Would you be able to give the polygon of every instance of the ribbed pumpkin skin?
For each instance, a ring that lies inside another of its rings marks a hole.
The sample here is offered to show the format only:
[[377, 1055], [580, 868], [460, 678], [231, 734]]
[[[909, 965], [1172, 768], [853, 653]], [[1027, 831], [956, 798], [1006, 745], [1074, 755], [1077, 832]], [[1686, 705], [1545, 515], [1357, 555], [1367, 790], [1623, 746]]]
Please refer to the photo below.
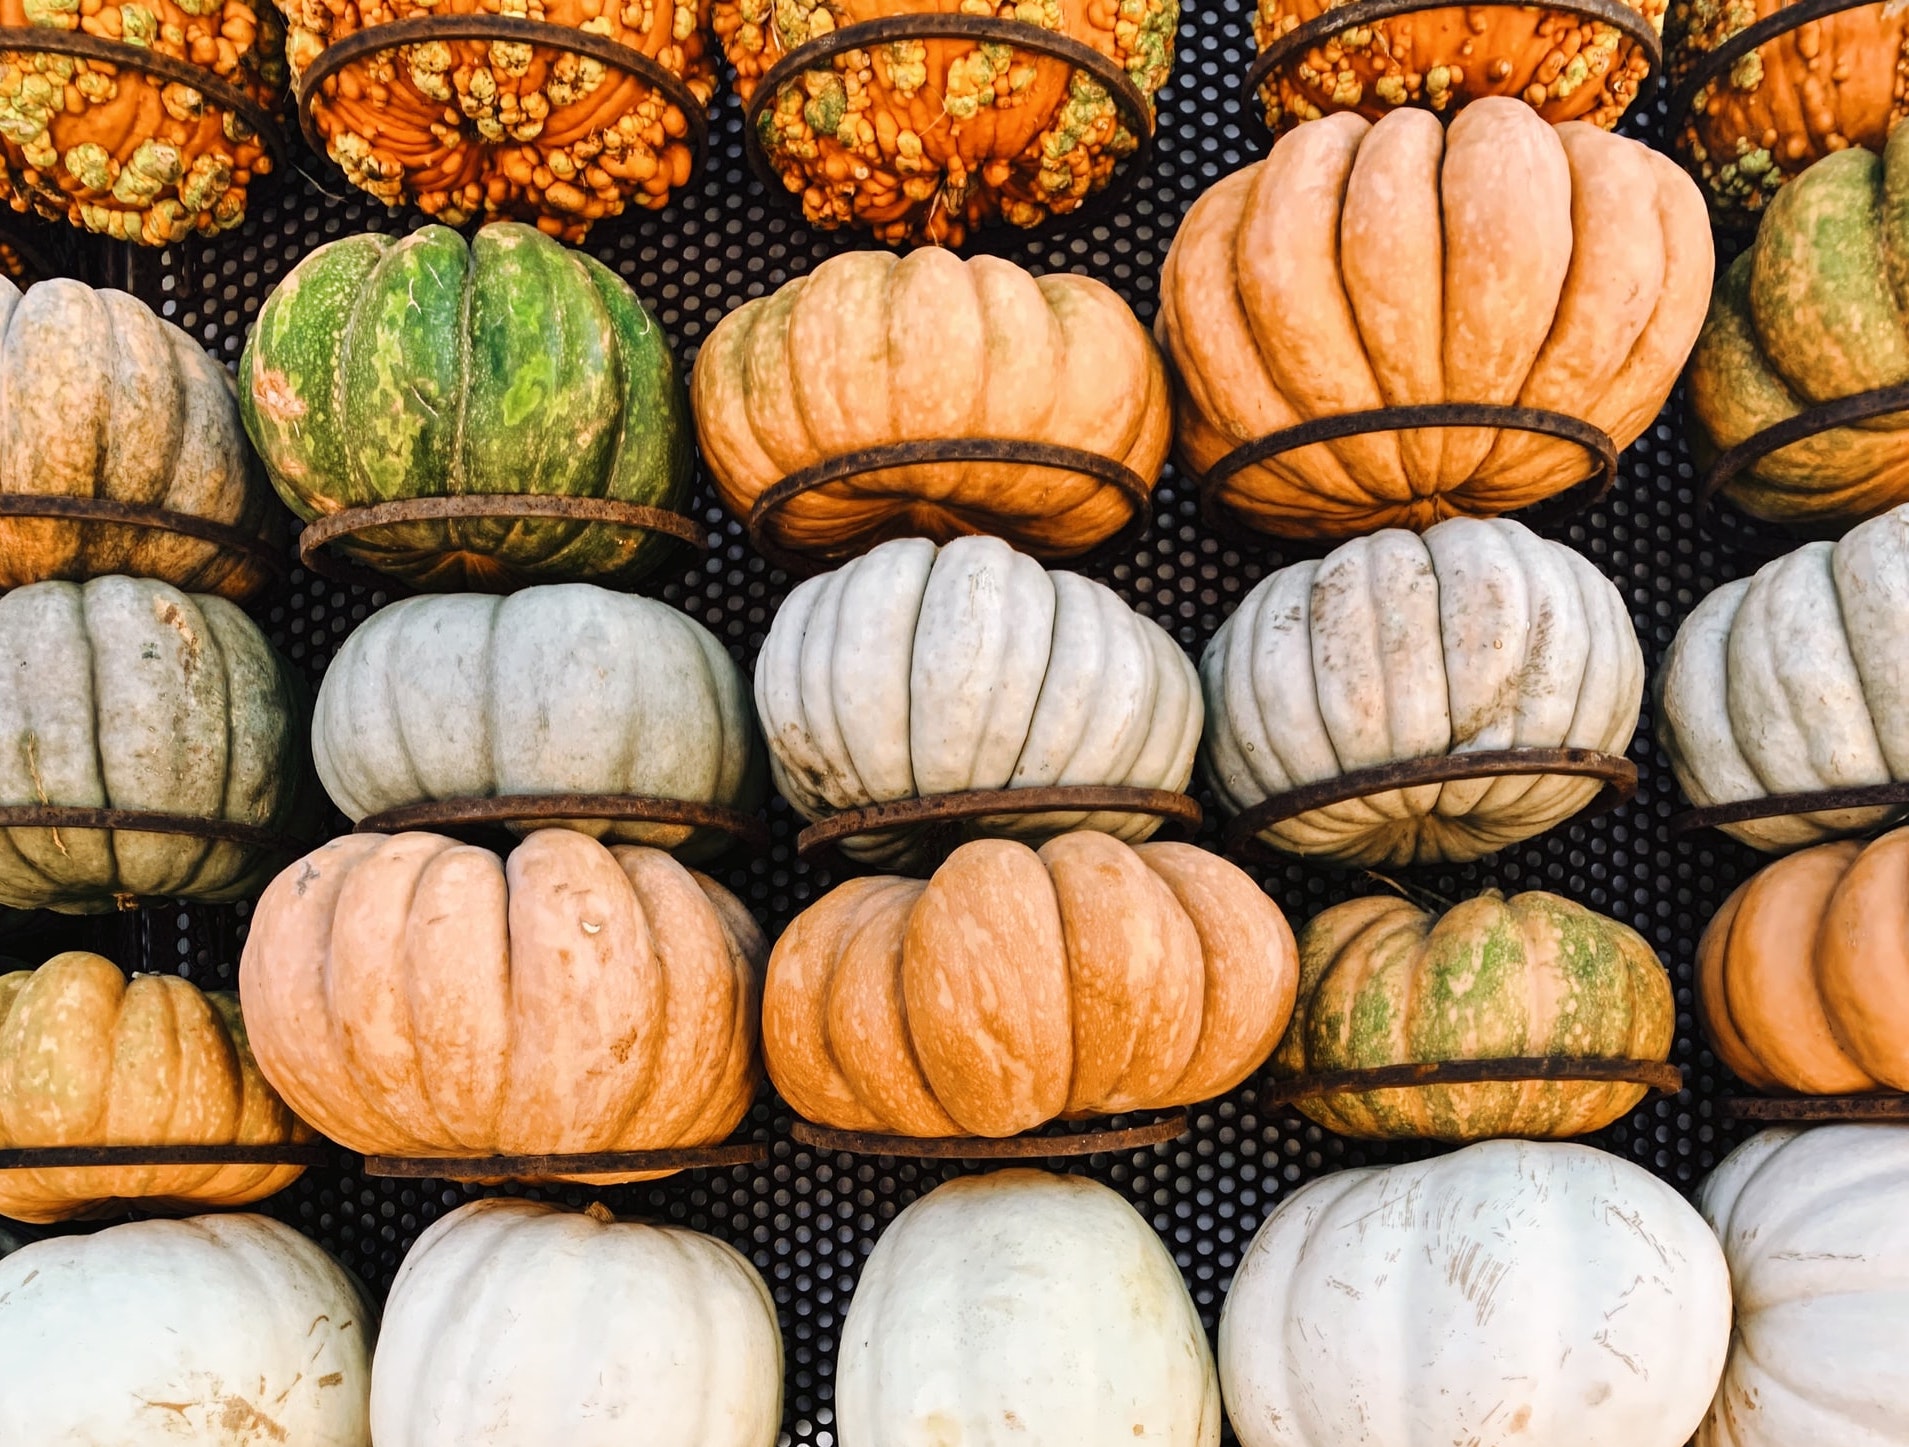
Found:
[[[479, 595], [439, 595], [402, 600], [374, 614], [347, 638], [321, 683], [313, 718], [313, 761], [331, 799], [354, 823], [374, 813], [428, 800], [564, 793], [643, 795], [756, 810], [765, 792], [764, 770], [745, 679], [720, 642], [692, 618], [662, 603], [578, 584], [530, 588], [505, 599]], [[727, 836], [683, 826], [579, 818], [562, 824], [607, 840], [650, 845], [695, 858], [721, 849]]]
[[[224, 599], [184, 594], [164, 583], [114, 576], [84, 584], [45, 582], [0, 595], [0, 676], [19, 681], [0, 691], [0, 802], [146, 810], [239, 822], [282, 832], [295, 822], [305, 800], [304, 687], [244, 613]], [[0, 830], [0, 905], [75, 913], [106, 912], [136, 897], [225, 901], [245, 897], [277, 862], [276, 857], [247, 845], [135, 832], [14, 827]]]
[[[305, 520], [390, 500], [469, 494], [522, 494], [600, 497], [676, 510], [687, 501], [692, 457], [682, 388], [667, 338], [625, 283], [601, 264], [520, 224], [502, 223], [481, 229], [470, 242], [443, 227], [426, 227], [400, 240], [370, 233], [333, 242], [308, 255], [267, 298], [240, 364], [240, 404], [246, 427], [286, 505]], [[536, 581], [632, 582], [651, 572], [677, 546], [662, 535], [609, 524], [540, 519], [414, 522], [377, 528], [337, 544], [362, 561], [425, 588], [494, 591]]]
[[[1840, 541], [1811, 543], [1709, 593], [1681, 624], [1656, 680], [1659, 737], [1686, 796], [1697, 806], [1909, 779], [1909, 669], [1902, 661], [1902, 621], [1909, 606], [1909, 506], [1852, 528]], [[1766, 818], [1721, 826], [1725, 834], [1770, 853], [1872, 830], [1902, 816], [1899, 807], [1881, 806]]]
[[[235, 993], [205, 993], [176, 975], [135, 975], [129, 982], [111, 962], [97, 955], [69, 951], [32, 970], [0, 974], [0, 1147], [36, 1146], [284, 1144], [312, 1139], [311, 1130], [291, 1115], [260, 1074], [249, 1050]], [[302, 1166], [234, 1166], [85, 1168], [0, 1172], [0, 1215], [36, 1223], [109, 1214], [132, 1208], [161, 1212], [247, 1204], [283, 1188], [302, 1174]]]
[[[1909, 381], [1909, 133], [1897, 130], [1881, 157], [1860, 147], [1829, 155], [1779, 191], [1764, 214], [1754, 243], [1722, 274], [1691, 362], [1688, 391], [1699, 461], [1817, 404]], [[1739, 475], [1724, 494], [1750, 514], [1778, 521], [1848, 522], [1872, 516], [1909, 499], [1909, 441], [1904, 414], [1891, 414], [1857, 426], [1832, 429], [1773, 452]]]
[[[508, 858], [431, 834], [354, 835], [334, 840], [279, 874], [257, 904], [241, 961], [240, 986], [259, 1067], [296, 1111], [341, 1145], [367, 1153], [452, 1156], [563, 1154], [708, 1144], [725, 1138], [747, 1111], [757, 1082], [756, 1019], [765, 939], [734, 896], [660, 852], [624, 845], [612, 850], [568, 829], [531, 834]], [[644, 1177], [610, 1174], [574, 1178], [605, 1183]]]
[[[0, 277], [0, 495], [96, 498], [150, 505], [232, 526], [274, 547], [283, 546], [283, 516], [265, 485], [240, 423], [231, 378], [191, 338], [128, 294], [58, 277], [41, 282], [24, 293]], [[175, 586], [243, 601], [271, 577], [262, 565], [219, 545], [175, 534], [100, 523], [0, 518], [0, 589], [52, 579], [75, 581], [115, 573], [157, 578]]]
[[[1405, 900], [1380, 896], [1357, 899], [1330, 908], [1308, 923], [1299, 937], [1300, 983], [1292, 1023], [1272, 1060], [1280, 1078], [1429, 1061], [1533, 1057], [1667, 1060], [1675, 1034], [1676, 1010], [1668, 976], [1647, 942], [1628, 927], [1552, 894], [1533, 891], [1505, 898], [1493, 890], [1436, 915]], [[1632, 1110], [1645, 1095], [1644, 1086], [1581, 1081], [1400, 1088], [1321, 1097], [1296, 1104], [1301, 1113], [1340, 1134], [1364, 1139], [1433, 1139], [1464, 1143], [1497, 1136], [1567, 1138], [1600, 1129]]]
[[[1155, 331], [1176, 372], [1177, 452], [1187, 470], [1201, 474], [1238, 445], [1307, 420], [1397, 405], [1479, 402], [1553, 410], [1586, 420], [1626, 447], [1656, 418], [1701, 327], [1715, 263], [1707, 216], [1697, 187], [1668, 157], [1580, 122], [1552, 128], [1522, 101], [1490, 96], [1468, 105], [1448, 126], [1415, 107], [1395, 111], [1374, 124], [1347, 112], [1292, 130], [1265, 160], [1236, 172], [1203, 194], [1185, 217], [1164, 265]], [[1293, 538], [1345, 537], [1392, 525], [1422, 529], [1445, 517], [1495, 515], [1534, 504], [1587, 478], [1593, 470], [1582, 448], [1561, 440], [1482, 427], [1371, 433], [1296, 450], [1234, 473], [1215, 496], [1252, 526]]]
[[[1151, 487], [1167, 456], [1172, 418], [1164, 365], [1152, 340], [1117, 293], [1093, 279], [1065, 272], [1036, 278], [1010, 262], [985, 255], [967, 260], [933, 247], [899, 259], [882, 252], [847, 252], [724, 316], [698, 355], [692, 386], [699, 438], [720, 498], [741, 518], [782, 477], [827, 458], [891, 443], [952, 437], [988, 437], [1068, 446], [1122, 461]], [[1111, 536], [1133, 512], [1124, 492], [1086, 473], [969, 461], [888, 469], [815, 489], [781, 506], [768, 525], [770, 538], [787, 548], [839, 560], [892, 537], [923, 536], [941, 543], [974, 531], [992, 533], [1044, 558], [1075, 556]]]
[[959, 848], [928, 882], [871, 875], [842, 885], [796, 918], [771, 955], [763, 1003], [763, 1051], [778, 1091], [801, 1115], [837, 1128], [919, 1136], [1008, 1136], [1057, 1118], [1184, 1105], [1226, 1093], [1264, 1060], [1289, 1016], [1297, 971], [1291, 932], [1277, 908], [1238, 867], [1189, 845], [1156, 843], [1133, 849], [1102, 834], [1062, 835], [1036, 852], [1014, 841], [979, 840]]

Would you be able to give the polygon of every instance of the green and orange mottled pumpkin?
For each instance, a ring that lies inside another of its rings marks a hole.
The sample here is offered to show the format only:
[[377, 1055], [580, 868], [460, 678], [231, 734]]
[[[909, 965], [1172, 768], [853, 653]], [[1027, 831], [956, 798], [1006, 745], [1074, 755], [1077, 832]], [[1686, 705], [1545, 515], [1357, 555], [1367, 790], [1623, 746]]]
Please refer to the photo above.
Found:
[[[1277, 1078], [1422, 1062], [1514, 1058], [1667, 1059], [1675, 1032], [1675, 1003], [1668, 977], [1647, 941], [1625, 925], [1553, 894], [1534, 891], [1511, 896], [1488, 891], [1436, 915], [1405, 899], [1383, 896], [1356, 899], [1325, 910], [1299, 936], [1301, 979], [1293, 1021], [1270, 1063]], [[1297, 1103], [1302, 1114], [1341, 1135], [1371, 1139], [1429, 1138], [1459, 1143], [1500, 1136], [1563, 1139], [1599, 1129], [1636, 1107], [1646, 1087], [1625, 1083], [1553, 1081], [1394, 1088], [1321, 1097]]]

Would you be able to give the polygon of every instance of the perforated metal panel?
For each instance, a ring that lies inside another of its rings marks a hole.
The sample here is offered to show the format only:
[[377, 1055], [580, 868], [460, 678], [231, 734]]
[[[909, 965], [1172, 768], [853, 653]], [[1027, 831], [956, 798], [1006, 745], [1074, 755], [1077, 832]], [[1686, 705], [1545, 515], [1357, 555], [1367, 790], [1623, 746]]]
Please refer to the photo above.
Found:
[[[1412, 884], [1456, 900], [1486, 887], [1551, 889], [1627, 922], [1649, 938], [1674, 975], [1680, 1010], [1674, 1060], [1688, 1069], [1686, 1093], [1641, 1109], [1594, 1140], [1689, 1191], [1743, 1133], [1717, 1112], [1725, 1077], [1695, 1033], [1691, 983], [1696, 938], [1727, 892], [1756, 867], [1757, 855], [1721, 840], [1671, 841], [1664, 828], [1677, 796], [1648, 703], [1632, 753], [1644, 775], [1635, 803], [1462, 869], [1412, 872]], [[937, 1182], [970, 1167], [820, 1155], [786, 1139], [787, 1109], [765, 1097], [744, 1129], [777, 1143], [763, 1167], [692, 1173], [636, 1188], [544, 1192], [576, 1206], [601, 1198], [615, 1211], [690, 1225], [725, 1238], [750, 1255], [775, 1291], [788, 1352], [784, 1443], [833, 1444], [831, 1382], [838, 1330], [862, 1260], [894, 1214]], [[1191, 1137], [1174, 1145], [1065, 1164], [1120, 1189], [1167, 1240], [1210, 1329], [1245, 1244], [1283, 1194], [1324, 1171], [1427, 1153], [1344, 1142], [1283, 1110], [1259, 1114], [1249, 1086], [1194, 1113]], [[1250, 9], [1204, 8], [1182, 20], [1175, 80], [1161, 95], [1159, 144], [1150, 172], [1100, 224], [1039, 234], [991, 232], [978, 243], [1037, 271], [1082, 270], [1113, 284], [1151, 324], [1160, 263], [1184, 209], [1220, 176], [1257, 157], [1229, 99], [1250, 53]], [[762, 191], [744, 165], [733, 96], [720, 101], [708, 174], [668, 212], [599, 228], [588, 248], [622, 273], [664, 322], [686, 365], [719, 317], [857, 241], [804, 229], [792, 207]], [[322, 162], [301, 151], [304, 171], [258, 187], [252, 220], [225, 240], [112, 261], [107, 268], [232, 365], [263, 296], [316, 244], [364, 229], [402, 230], [419, 223], [352, 194]], [[1676, 400], [1624, 458], [1619, 486], [1603, 505], [1552, 532], [1585, 552], [1624, 591], [1653, 673], [1683, 615], [1712, 587], [1755, 568], [1756, 555], [1705, 532]], [[1093, 572], [1173, 633], [1193, 656], [1261, 576], [1297, 555], [1204, 529], [1189, 491], [1170, 469], [1157, 492], [1152, 532], [1128, 559]], [[484, 1190], [439, 1184], [370, 1180], [343, 1170], [315, 1170], [262, 1208], [315, 1237], [383, 1295], [408, 1247], [431, 1220]], [[185, 905], [126, 919], [56, 924], [11, 952], [83, 940], [133, 968], [180, 972], [209, 987], [233, 987], [247, 909]], [[708, 625], [748, 670], [790, 581], [757, 558], [705, 490], [702, 508], [718, 546], [659, 593]], [[253, 611], [315, 685], [343, 637], [386, 598], [299, 574]], [[776, 803], [774, 853], [716, 871], [773, 934], [837, 880], [794, 859], [792, 813]], [[1255, 873], [1296, 926], [1329, 904], [1383, 887], [1362, 875], [1292, 864]]]

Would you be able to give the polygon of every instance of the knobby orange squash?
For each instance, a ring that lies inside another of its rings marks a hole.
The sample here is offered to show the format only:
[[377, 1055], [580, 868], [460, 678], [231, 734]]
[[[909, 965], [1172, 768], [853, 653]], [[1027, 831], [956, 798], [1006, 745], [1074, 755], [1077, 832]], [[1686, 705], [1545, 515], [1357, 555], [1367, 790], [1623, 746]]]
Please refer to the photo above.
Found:
[[1297, 975], [1292, 934], [1279, 910], [1241, 869], [1182, 843], [1128, 846], [1103, 834], [1061, 835], [1037, 851], [1011, 840], [976, 840], [955, 851], [929, 881], [865, 876], [837, 888], [794, 920], [771, 955], [763, 1003], [763, 1049], [775, 1087], [802, 1116], [838, 1128], [919, 1136], [1009, 1136], [1063, 1116], [1106, 1114], [1187, 1104], [1226, 1093], [1264, 1060], [1290, 1014]]

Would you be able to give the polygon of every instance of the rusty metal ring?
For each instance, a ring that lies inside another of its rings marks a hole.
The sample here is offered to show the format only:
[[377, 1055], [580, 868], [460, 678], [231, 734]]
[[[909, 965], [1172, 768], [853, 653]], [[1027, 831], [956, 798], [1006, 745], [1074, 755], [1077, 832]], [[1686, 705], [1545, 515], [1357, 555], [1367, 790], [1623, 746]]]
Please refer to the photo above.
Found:
[[1287, 856], [1270, 850], [1256, 837], [1271, 825], [1321, 809], [1379, 794], [1428, 785], [1501, 777], [1546, 776], [1584, 777], [1602, 781], [1603, 788], [1571, 818], [1590, 818], [1626, 803], [1636, 795], [1638, 768], [1629, 758], [1581, 748], [1516, 748], [1426, 756], [1363, 769], [1276, 793], [1236, 815], [1225, 826], [1222, 847], [1230, 853], [1262, 854], [1283, 860]]
[[693, 184], [707, 162], [709, 125], [706, 107], [683, 79], [644, 52], [593, 32], [524, 18], [482, 13], [420, 16], [372, 25], [328, 44], [295, 82], [301, 132], [316, 155], [330, 155], [313, 117], [314, 102], [324, 82], [353, 61], [421, 42], [466, 40], [522, 43], [589, 57], [648, 84], [684, 115], [695, 155], [687, 184]]
[[1101, 213], [1112, 199], [1123, 195], [1144, 172], [1151, 153], [1156, 119], [1153, 103], [1117, 61], [1079, 40], [1028, 22], [959, 13], [930, 12], [890, 16], [851, 24], [801, 44], [778, 60], [756, 83], [744, 105], [743, 133], [747, 161], [757, 178], [771, 194], [786, 194], [790, 188], [770, 161], [760, 138], [760, 115], [794, 78], [842, 54], [900, 40], [950, 39], [997, 43], [1056, 59], [1088, 73], [1109, 93], [1135, 141], [1134, 150], [1122, 160], [1105, 188], [1082, 199], [1070, 212], [1054, 213], [1055, 219], [1071, 225], [1083, 219], [1090, 199]]
[[1188, 795], [1167, 790], [1119, 786], [1073, 785], [959, 792], [890, 801], [836, 814], [804, 828], [797, 837], [797, 855], [805, 859], [844, 839], [919, 824], [937, 824], [1000, 814], [1023, 815], [1056, 811], [1115, 811], [1148, 815], [1166, 820], [1191, 834], [1204, 820], [1200, 803]]
[[1769, 795], [1758, 798], [1692, 808], [1673, 815], [1668, 822], [1670, 831], [1677, 835], [1760, 819], [1855, 809], [1909, 804], [1909, 781], [1893, 781], [1888, 783]]
[[364, 1174], [371, 1177], [471, 1181], [498, 1179], [537, 1179], [561, 1175], [638, 1174], [753, 1164], [768, 1160], [769, 1146], [761, 1141], [709, 1146], [565, 1154], [470, 1157], [406, 1157], [364, 1154]]
[[260, 1143], [254, 1144], [0, 1147], [0, 1171], [16, 1170], [171, 1166], [279, 1165], [324, 1166], [335, 1162], [338, 1148], [328, 1143]]
[[287, 157], [287, 143], [274, 115], [255, 99], [202, 66], [147, 48], [90, 34], [79, 30], [66, 31], [47, 27], [0, 27], [0, 52], [47, 53], [110, 64], [194, 89], [221, 109], [238, 116], [263, 140], [275, 159], [282, 162]]
[[1888, 1121], [1909, 1119], [1909, 1094], [1870, 1094], [1846, 1096], [1766, 1097], [1728, 1097], [1723, 1102], [1724, 1114], [1730, 1118], [1768, 1122], [1839, 1122]]
[[105, 498], [49, 495], [0, 495], [0, 518], [53, 519], [114, 524], [177, 534], [226, 548], [282, 578], [289, 572], [289, 566], [281, 551], [268, 545], [265, 541], [234, 526], [152, 505]]
[[1167, 1112], [1158, 1119], [1143, 1125], [1046, 1136], [1026, 1134], [1002, 1138], [972, 1137], [917, 1137], [833, 1129], [798, 1118], [791, 1122], [790, 1135], [798, 1142], [821, 1150], [866, 1155], [927, 1159], [986, 1160], [1009, 1159], [1048, 1159], [1145, 1148], [1175, 1141], [1188, 1131], [1188, 1117], [1184, 1109]]
[[[1720, 454], [1706, 471], [1700, 486], [1700, 498], [1707, 502], [1742, 473], [1772, 453], [1829, 430], [1900, 411], [1909, 411], [1909, 385], [1900, 385], [1853, 394], [1813, 406], [1756, 433]], [[1904, 452], [1909, 455], [1909, 438], [1904, 438]], [[1875, 436], [1888, 436], [1887, 432], [1876, 432]]]
[[759, 853], [770, 847], [770, 830], [764, 819], [719, 805], [638, 795], [565, 794], [494, 796], [425, 801], [368, 815], [355, 824], [352, 832], [387, 834], [423, 829], [440, 830], [505, 826], [510, 823], [560, 819], [603, 819], [688, 826], [720, 832]]
[[239, 822], [157, 812], [41, 804], [0, 804], [0, 829], [36, 828], [47, 829], [101, 830], [183, 836], [290, 854], [304, 846], [268, 828]]
[[1579, 1081], [1645, 1085], [1652, 1096], [1671, 1094], [1684, 1088], [1681, 1068], [1665, 1061], [1577, 1057], [1519, 1057], [1405, 1063], [1300, 1076], [1259, 1087], [1254, 1098], [1258, 1108], [1265, 1109], [1314, 1099], [1379, 1090], [1489, 1084], [1519, 1084], [1549, 1081]]

